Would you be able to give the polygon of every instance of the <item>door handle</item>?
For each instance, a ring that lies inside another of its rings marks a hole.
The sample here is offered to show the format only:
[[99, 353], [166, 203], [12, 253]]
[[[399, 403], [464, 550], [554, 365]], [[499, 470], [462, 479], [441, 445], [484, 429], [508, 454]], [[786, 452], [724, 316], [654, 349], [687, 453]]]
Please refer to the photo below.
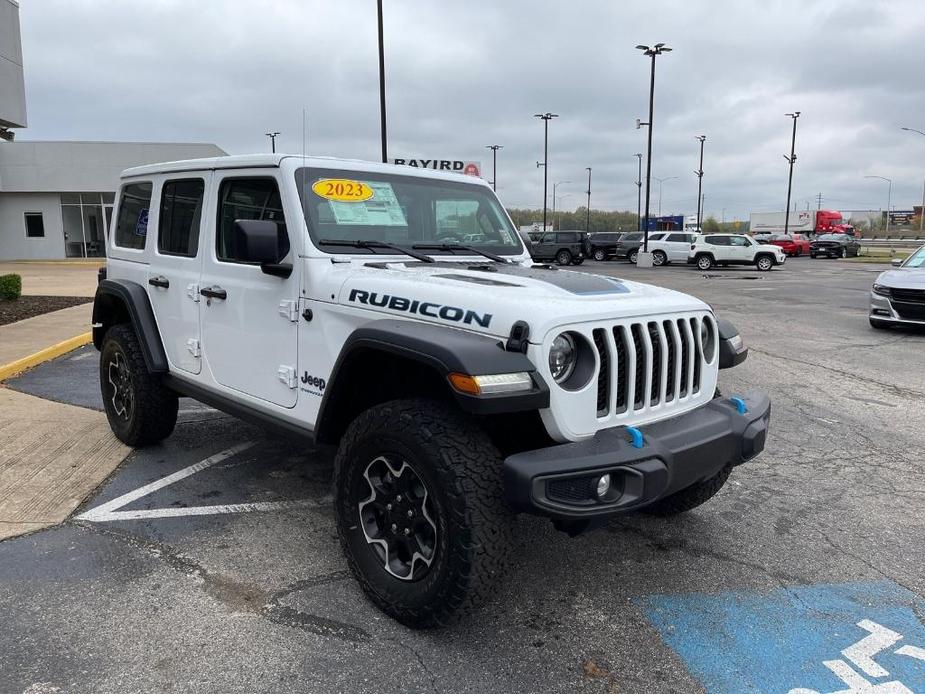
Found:
[[227, 298], [227, 291], [217, 286], [211, 286], [200, 289], [200, 294], [208, 298], [212, 298], [224, 300]]
[[162, 276], [156, 276], [148, 279], [148, 283], [153, 286], [164, 288], [169, 288], [169, 280]]

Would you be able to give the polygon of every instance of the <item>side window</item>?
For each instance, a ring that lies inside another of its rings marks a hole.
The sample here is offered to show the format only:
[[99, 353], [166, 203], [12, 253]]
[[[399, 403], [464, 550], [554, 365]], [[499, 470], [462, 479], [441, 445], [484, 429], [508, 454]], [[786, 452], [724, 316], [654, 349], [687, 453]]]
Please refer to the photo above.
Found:
[[29, 238], [40, 238], [45, 236], [43, 217], [41, 212], [36, 213], [26, 212], [24, 216], [26, 231], [26, 236]]
[[679, 242], [686, 243], [688, 237], [684, 234], [669, 234], [666, 240], [668, 242]]
[[573, 243], [578, 241], [577, 235], [573, 233], [560, 233], [558, 236], [558, 243]]
[[158, 253], [191, 257], [197, 256], [200, 228], [200, 224], [204, 192], [204, 179], [188, 179], [166, 181], [162, 188], [158, 230]]
[[216, 236], [216, 253], [219, 260], [230, 262], [242, 262], [242, 254], [238, 252], [234, 231], [234, 220], [264, 220], [277, 222], [279, 230], [280, 259], [289, 253], [290, 247], [277, 181], [271, 178], [241, 179], [227, 179], [222, 182], [219, 193], [218, 216], [218, 232]]
[[726, 246], [730, 245], [728, 237], [722, 236], [709, 236], [705, 238], [707, 244], [718, 246]]
[[123, 188], [120, 196], [119, 211], [114, 239], [116, 246], [132, 249], [144, 249], [147, 234], [148, 218], [152, 192], [152, 186], [151, 182], [126, 184]]
[[729, 241], [729, 245], [738, 247], [742, 247], [750, 245], [750, 244], [745, 238], [741, 237], [735, 237], [735, 236], [728, 239]]

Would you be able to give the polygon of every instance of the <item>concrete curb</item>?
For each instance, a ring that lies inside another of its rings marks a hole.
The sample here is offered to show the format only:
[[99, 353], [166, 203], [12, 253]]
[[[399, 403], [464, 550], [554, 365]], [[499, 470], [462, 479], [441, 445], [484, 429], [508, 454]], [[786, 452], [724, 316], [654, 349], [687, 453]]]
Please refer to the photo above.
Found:
[[34, 366], [58, 357], [79, 347], [89, 344], [92, 340], [92, 332], [86, 332], [43, 349], [28, 356], [0, 366], [0, 382]]

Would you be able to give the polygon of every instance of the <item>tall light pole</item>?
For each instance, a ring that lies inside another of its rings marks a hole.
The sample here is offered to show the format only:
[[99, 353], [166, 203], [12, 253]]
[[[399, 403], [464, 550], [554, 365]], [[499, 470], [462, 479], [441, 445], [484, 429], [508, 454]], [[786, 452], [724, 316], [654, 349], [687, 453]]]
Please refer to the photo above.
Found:
[[[572, 183], [571, 181], [562, 181], [554, 183], [553, 188], [553, 210], [552, 208], [554, 223], [554, 228], [555, 230], [556, 210], [556, 199], [557, 201], [556, 193], [557, 187], [560, 185]], [[545, 225], [545, 215], [544, 217], [544, 227]]]
[[492, 186], [494, 191], [498, 190], [496, 187], [497, 179], [497, 151], [504, 147], [500, 145], [495, 144], [493, 145], [486, 146], [486, 148], [491, 149], [493, 153], [492, 155], [493, 159], [493, 169]]
[[590, 232], [590, 211], [591, 189], [591, 181], [592, 167], [586, 167], [588, 174], [587, 204], [586, 213], [586, 232]]
[[702, 214], [701, 198], [702, 192], [702, 178], [704, 173], [703, 168], [704, 143], [706, 139], [706, 135], [699, 135], [694, 138], [700, 141], [700, 160], [699, 169], [695, 173], [698, 178], [698, 189], [697, 224], [698, 234], [701, 230]]
[[638, 160], [638, 174], [636, 182], [637, 190], [637, 223], [638, 231], [642, 231], [641, 200], [642, 178], [642, 165], [641, 167], [642, 156], [641, 152], [634, 155]]
[[650, 89], [649, 100], [648, 132], [647, 155], [646, 198], [643, 252], [648, 254], [648, 235], [650, 204], [650, 188], [654, 111], [654, 97], [655, 77], [656, 57], [666, 52], [673, 50], [663, 43], [658, 43], [651, 47], [644, 45], [636, 45], [637, 49], [642, 50], [644, 55], [651, 57]]
[[554, 195], [553, 222], [553, 230], [560, 229], [561, 231], [561, 226], [558, 222], [558, 215], [561, 210], [556, 210], [556, 200], [561, 200], [571, 195], [571, 193], [564, 193], [557, 196]]
[[[922, 207], [920, 211], [920, 233], [925, 229], [925, 182], [923, 182], [923, 190]], [[902, 127], [901, 130], [917, 133], [921, 135], [925, 136], [925, 132], [915, 129], [906, 127]]]
[[387, 163], [388, 159], [387, 152], [386, 102], [385, 85], [384, 50], [383, 27], [383, 4], [382, 0], [377, 0], [378, 31], [379, 73], [380, 109], [381, 133], [381, 149], [382, 163]]
[[275, 144], [275, 140], [277, 136], [282, 133], [276, 131], [272, 132], [268, 132], [264, 134], [271, 139], [271, 152], [274, 153], [276, 152]]
[[867, 175], [863, 178], [874, 179], [880, 179], [888, 182], [888, 201], [886, 215], [886, 224], [885, 231], [887, 235], [889, 234], [890, 222], [891, 196], [892, 180], [885, 177], [874, 175]]
[[544, 176], [543, 228], [544, 232], [546, 231], [547, 215], [547, 194], [548, 172], [548, 127], [549, 121], [553, 118], [558, 117], [558, 114], [547, 112], [542, 114], [536, 114], [533, 116], [543, 120], [544, 124], [544, 158], [543, 162]]
[[786, 208], [785, 213], [785, 235], [789, 233], [789, 220], [792, 185], [793, 166], [797, 158], [795, 152], [795, 140], [797, 125], [797, 120], [800, 115], [801, 111], [796, 111], [785, 115], [793, 119], [791, 156], [783, 155], [785, 159], [789, 162], [789, 171]]
[[[661, 178], [653, 177], [659, 184], [658, 210], [657, 216], [661, 217], [662, 188], [662, 184], [667, 181], [677, 179], [680, 177], [676, 176], [671, 176], [673, 177]], [[648, 213], [647, 216], [648, 219]]]

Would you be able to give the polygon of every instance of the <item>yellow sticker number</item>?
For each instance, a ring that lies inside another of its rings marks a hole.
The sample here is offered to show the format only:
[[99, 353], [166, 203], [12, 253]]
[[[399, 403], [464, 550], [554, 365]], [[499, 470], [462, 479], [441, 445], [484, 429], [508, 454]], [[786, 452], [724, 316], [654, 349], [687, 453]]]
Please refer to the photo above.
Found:
[[370, 186], [359, 181], [344, 179], [322, 179], [312, 185], [313, 192], [320, 197], [329, 200], [343, 202], [358, 202], [368, 200], [373, 197], [374, 192]]

